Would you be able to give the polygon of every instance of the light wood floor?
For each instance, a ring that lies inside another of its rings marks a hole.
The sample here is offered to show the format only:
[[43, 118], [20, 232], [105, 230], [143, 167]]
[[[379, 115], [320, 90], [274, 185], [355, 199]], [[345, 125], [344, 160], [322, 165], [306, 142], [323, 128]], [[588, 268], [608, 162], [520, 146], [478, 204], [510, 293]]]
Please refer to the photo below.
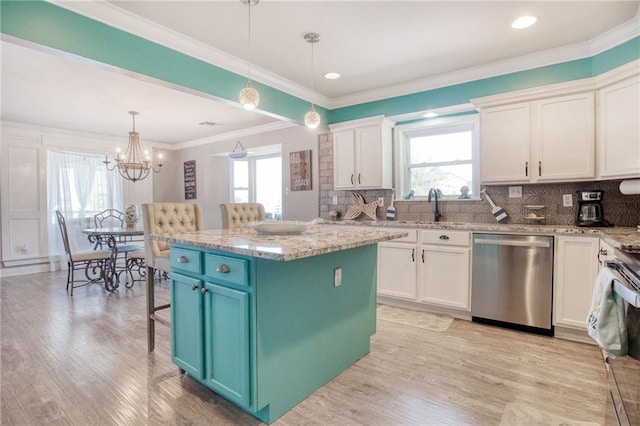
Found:
[[[107, 295], [98, 284], [76, 289], [72, 299], [64, 289], [65, 272], [5, 278], [0, 282], [1, 384], [0, 424], [8, 425], [256, 425], [260, 422], [178, 372], [170, 360], [169, 328], [158, 326], [156, 352], [149, 354], [146, 349], [145, 296], [143, 283], [136, 284], [133, 289]], [[278, 420], [278, 425], [499, 425], [506, 405], [515, 402], [578, 421], [603, 423], [607, 407], [605, 373], [599, 350], [594, 346], [527, 334], [455, 319], [449, 330], [441, 333], [380, 321], [368, 355]], [[168, 299], [168, 282], [158, 284], [157, 298], [161, 301]]]

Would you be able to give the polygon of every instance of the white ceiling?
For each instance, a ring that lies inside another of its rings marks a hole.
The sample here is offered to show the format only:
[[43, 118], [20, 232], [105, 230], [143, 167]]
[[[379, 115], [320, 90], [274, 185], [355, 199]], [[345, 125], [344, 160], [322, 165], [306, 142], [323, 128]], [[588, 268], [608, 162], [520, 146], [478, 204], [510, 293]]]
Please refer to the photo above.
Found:
[[[330, 108], [414, 92], [506, 70], [510, 71], [593, 55], [600, 47], [607, 48], [607, 35], [625, 28], [630, 37], [638, 35], [638, 11], [640, 1], [570, 1], [566, 2], [478, 1], [262, 1], [251, 9], [251, 60], [254, 79]], [[191, 93], [109, 67], [16, 44], [14, 40], [5, 36], [1, 46], [2, 72], [2, 120], [13, 121], [125, 137], [131, 126], [127, 110], [140, 110], [136, 125], [143, 139], [172, 144], [212, 137], [239, 135], [242, 129], [278, 125], [275, 119], [263, 114], [246, 111], [199, 94]], [[222, 67], [246, 76], [248, 68], [247, 7], [238, 0], [217, 1], [169, 1], [71, 2], [60, 5], [111, 25], [202, 57]], [[511, 21], [521, 14], [534, 14], [539, 21], [533, 28], [517, 31], [510, 29]], [[314, 94], [311, 90], [311, 47], [303, 38], [304, 33], [319, 32], [321, 40], [314, 48]], [[321, 76], [328, 71], [340, 72], [342, 79], [329, 81]], [[223, 123], [216, 126], [199, 126], [204, 121]]]

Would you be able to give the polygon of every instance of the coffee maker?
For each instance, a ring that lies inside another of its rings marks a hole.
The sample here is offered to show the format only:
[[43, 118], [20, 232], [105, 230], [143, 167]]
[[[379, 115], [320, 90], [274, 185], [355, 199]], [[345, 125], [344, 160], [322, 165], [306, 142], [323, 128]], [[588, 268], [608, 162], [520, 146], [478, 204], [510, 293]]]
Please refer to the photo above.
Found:
[[575, 222], [577, 226], [605, 227], [614, 226], [604, 219], [604, 214], [602, 202], [604, 191], [600, 190], [579, 190], [577, 193], [578, 202], [576, 220]]

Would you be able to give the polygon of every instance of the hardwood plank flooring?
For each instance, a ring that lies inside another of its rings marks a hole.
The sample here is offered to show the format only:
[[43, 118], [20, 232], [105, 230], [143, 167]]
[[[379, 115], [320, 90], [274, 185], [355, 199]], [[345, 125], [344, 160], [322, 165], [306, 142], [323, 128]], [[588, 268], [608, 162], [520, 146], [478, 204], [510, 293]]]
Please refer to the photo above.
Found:
[[[145, 293], [143, 282], [109, 295], [98, 285], [76, 288], [73, 299], [64, 291], [66, 271], [5, 278], [0, 281], [0, 424], [8, 425], [259, 425], [259, 421], [187, 377], [180, 375], [170, 359], [169, 328], [157, 325], [156, 350], [149, 355], [146, 348]], [[603, 423], [608, 404], [605, 373], [599, 350], [594, 346], [513, 331], [456, 319], [445, 332], [435, 332], [380, 320], [368, 355], [276, 421], [275, 425], [499, 425], [506, 405], [515, 402], [575, 421]], [[157, 283], [157, 303], [168, 303], [168, 281]]]

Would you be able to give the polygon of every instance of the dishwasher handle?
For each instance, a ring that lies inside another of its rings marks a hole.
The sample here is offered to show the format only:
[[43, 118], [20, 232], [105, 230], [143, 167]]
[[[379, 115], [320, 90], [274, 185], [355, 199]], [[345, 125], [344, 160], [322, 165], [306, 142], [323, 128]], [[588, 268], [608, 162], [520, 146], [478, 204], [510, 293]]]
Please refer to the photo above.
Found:
[[548, 241], [544, 242], [540, 241], [527, 241], [509, 240], [487, 239], [474, 239], [474, 244], [479, 244], [501, 246], [528, 247], [550, 248], [550, 244]]

